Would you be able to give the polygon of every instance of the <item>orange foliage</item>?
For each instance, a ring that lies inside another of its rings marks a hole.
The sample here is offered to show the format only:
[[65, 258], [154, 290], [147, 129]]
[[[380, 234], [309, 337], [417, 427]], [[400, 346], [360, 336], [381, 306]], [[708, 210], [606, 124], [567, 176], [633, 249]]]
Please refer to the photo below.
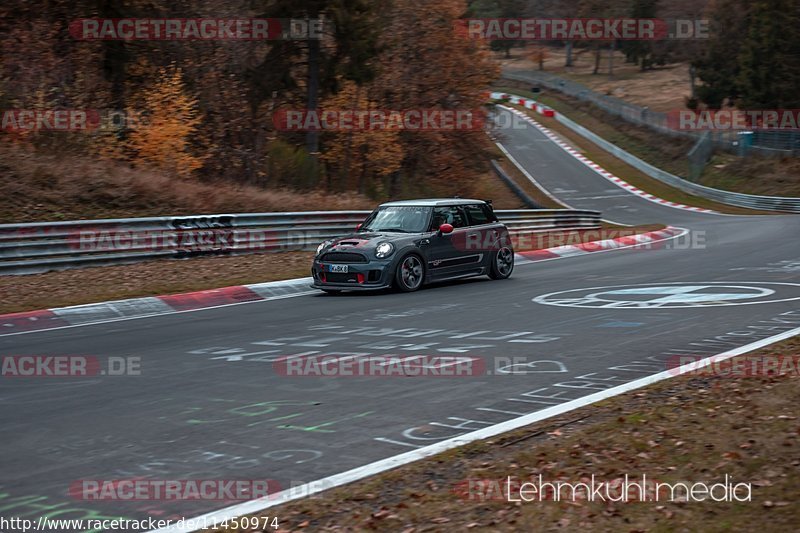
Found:
[[[202, 167], [204, 158], [193, 153], [191, 141], [202, 121], [202, 117], [197, 109], [197, 100], [185, 94], [181, 68], [173, 66], [168, 69], [159, 69], [157, 82], [142, 94], [143, 110], [148, 123], [139, 125], [128, 135], [127, 146], [135, 155], [134, 160], [137, 164], [141, 164], [172, 172], [183, 177]], [[129, 109], [128, 114], [132, 116], [139, 110]]]
[[[342, 173], [346, 184], [363, 192], [367, 175], [382, 177], [390, 174], [400, 169], [404, 154], [400, 141], [400, 132], [396, 130], [351, 130], [343, 132], [331, 133], [325, 145], [327, 150], [321, 155], [324, 161]], [[366, 90], [358, 87], [354, 82], [347, 82], [339, 93], [325, 100], [322, 106], [323, 110], [354, 110], [361, 111], [378, 108], [377, 104], [366, 96]], [[355, 180], [349, 177], [355, 175]]]

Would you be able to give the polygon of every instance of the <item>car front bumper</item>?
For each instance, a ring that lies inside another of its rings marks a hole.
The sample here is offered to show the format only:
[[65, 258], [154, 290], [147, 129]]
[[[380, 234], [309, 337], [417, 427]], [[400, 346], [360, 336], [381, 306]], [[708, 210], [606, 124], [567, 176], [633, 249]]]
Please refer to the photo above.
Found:
[[312, 288], [334, 290], [377, 290], [392, 287], [395, 270], [395, 257], [379, 260], [371, 260], [365, 263], [347, 263], [348, 273], [331, 273], [326, 270], [326, 266], [330, 264], [340, 265], [345, 263], [322, 263], [316, 257], [313, 262], [311, 272], [313, 280]]

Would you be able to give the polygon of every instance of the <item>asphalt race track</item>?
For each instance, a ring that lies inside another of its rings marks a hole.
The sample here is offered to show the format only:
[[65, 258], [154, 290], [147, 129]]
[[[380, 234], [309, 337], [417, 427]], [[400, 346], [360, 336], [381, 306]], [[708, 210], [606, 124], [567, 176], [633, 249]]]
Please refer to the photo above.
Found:
[[[800, 326], [800, 216], [721, 216], [665, 207], [627, 193], [574, 159], [532, 127], [504, 132], [502, 144], [546, 188], [575, 208], [601, 210], [606, 218], [624, 223], [663, 223], [691, 230], [687, 236], [652, 250], [627, 249], [520, 265], [509, 281], [478, 279], [429, 288], [410, 294], [389, 293], [333, 296], [318, 294], [170, 315], [0, 337], [0, 355], [85, 355], [141, 358], [141, 376], [39, 379], [3, 378], [0, 382], [2, 438], [0, 442], [0, 510], [4, 516], [57, 516], [61, 518], [122, 517], [189, 517], [233, 504], [225, 501], [83, 501], [67, 495], [68, 486], [82, 479], [271, 479], [284, 488], [324, 477], [662, 371], [679, 354], [712, 355]], [[487, 372], [458, 377], [292, 377], [276, 374], [272, 361], [281, 356], [301, 354], [389, 354], [481, 358]]]

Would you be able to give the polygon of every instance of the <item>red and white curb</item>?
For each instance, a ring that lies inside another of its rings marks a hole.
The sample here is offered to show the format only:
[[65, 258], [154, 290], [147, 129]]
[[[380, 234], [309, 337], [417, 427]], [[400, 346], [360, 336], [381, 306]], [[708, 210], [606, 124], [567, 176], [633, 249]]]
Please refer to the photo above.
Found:
[[[690, 206], [684, 204], [668, 201], [646, 192], [630, 184], [622, 179], [607, 171], [602, 167], [589, 159], [563, 141], [558, 136], [523, 112], [513, 108], [500, 106], [513, 113], [540, 131], [562, 149], [594, 171], [619, 187], [647, 200], [665, 206], [695, 212], [717, 214], [717, 212], [708, 209]], [[509, 103], [521, 106], [535, 111], [544, 116], [555, 117], [555, 111], [534, 101], [517, 96], [503, 93], [492, 93], [491, 98], [496, 99], [508, 99]]]
[[[309, 287], [313, 280], [309, 277], [287, 280], [213, 289], [187, 293], [128, 299], [0, 315], [0, 336], [22, 334], [37, 331], [57, 329], [178, 313], [264, 301], [274, 300], [319, 293]], [[647, 244], [679, 237], [689, 231], [670, 227], [660, 231], [600, 241], [589, 242], [572, 246], [563, 246], [516, 254], [516, 261], [521, 264], [551, 259], [570, 257], [595, 252], [643, 246]]]
[[519, 264], [569, 257], [579, 256], [594, 253], [629, 248], [652, 249], [654, 244], [680, 237], [688, 233], [687, 229], [669, 226], [666, 229], [610, 239], [591, 241], [573, 245], [567, 245], [545, 249], [521, 252], [516, 253]]
[[309, 277], [288, 280], [222, 288], [179, 294], [137, 298], [34, 311], [0, 315], [0, 336], [100, 323], [193, 311], [261, 301], [273, 300], [315, 293], [309, 286], [313, 280]]

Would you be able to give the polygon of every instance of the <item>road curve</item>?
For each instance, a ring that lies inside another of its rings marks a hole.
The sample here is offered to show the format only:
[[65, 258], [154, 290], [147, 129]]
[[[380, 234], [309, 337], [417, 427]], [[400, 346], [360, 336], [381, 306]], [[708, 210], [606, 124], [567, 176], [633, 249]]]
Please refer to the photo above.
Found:
[[[141, 358], [141, 376], [41, 379], [1, 378], [0, 507], [4, 516], [32, 517], [51, 512], [63, 517], [187, 517], [230, 505], [223, 501], [87, 501], [67, 496], [68, 487], [79, 479], [271, 479], [285, 487], [317, 479], [573, 399], [663, 370], [672, 356], [691, 353], [712, 355], [800, 325], [800, 244], [796, 238], [800, 216], [727, 216], [697, 213], [661, 206], [624, 191], [576, 160], [531, 126], [503, 133], [502, 144], [541, 184], [575, 208], [601, 210], [606, 218], [628, 224], [661, 223], [687, 228], [697, 246], [686, 247], [687, 239], [664, 248], [646, 251], [630, 249], [521, 265], [508, 281], [477, 279], [428, 288], [412, 294], [358, 294], [332, 297], [321, 294], [0, 338], [1, 355], [87, 355]], [[491, 372], [465, 377], [389, 378], [286, 377], [275, 372], [272, 361], [279, 356], [307, 353], [432, 355], [482, 358]], [[525, 359], [514, 374], [496, 372], [516, 357]]]

